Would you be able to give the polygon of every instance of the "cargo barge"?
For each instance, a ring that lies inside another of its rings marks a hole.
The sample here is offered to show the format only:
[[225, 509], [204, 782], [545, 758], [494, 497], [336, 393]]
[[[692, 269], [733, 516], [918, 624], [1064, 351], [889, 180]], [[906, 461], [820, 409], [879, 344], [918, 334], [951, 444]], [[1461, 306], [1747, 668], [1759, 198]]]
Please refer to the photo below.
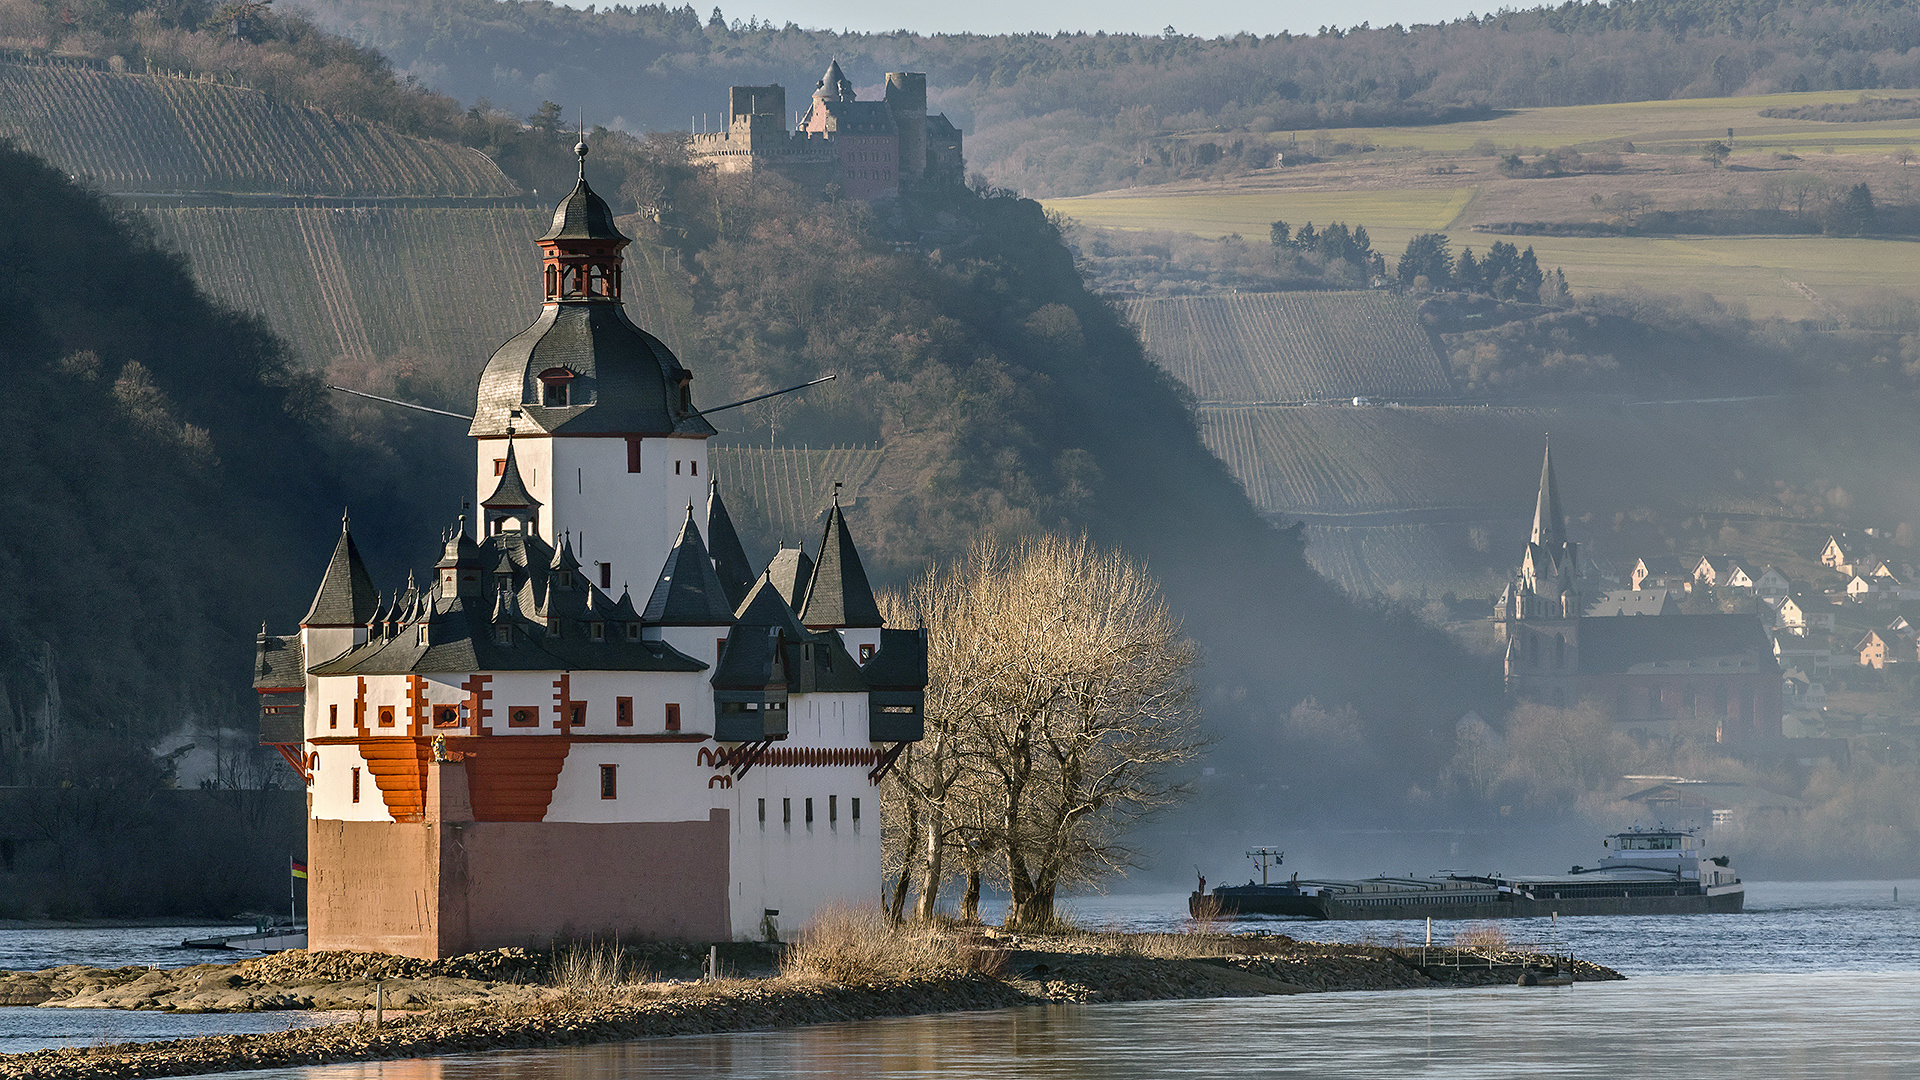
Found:
[[[1634, 829], [1606, 837], [1607, 855], [1594, 867], [1575, 866], [1563, 874], [1542, 876], [1443, 872], [1427, 877], [1379, 877], [1357, 880], [1302, 879], [1296, 874], [1286, 882], [1238, 885], [1196, 890], [1189, 899], [1190, 913], [1197, 918], [1229, 918], [1254, 915], [1330, 920], [1447, 918], [1482, 919], [1560, 915], [1648, 915], [1734, 913], [1744, 910], [1744, 887], [1727, 856], [1706, 857], [1703, 840], [1692, 830]], [[1257, 851], [1264, 878], [1270, 851]]]

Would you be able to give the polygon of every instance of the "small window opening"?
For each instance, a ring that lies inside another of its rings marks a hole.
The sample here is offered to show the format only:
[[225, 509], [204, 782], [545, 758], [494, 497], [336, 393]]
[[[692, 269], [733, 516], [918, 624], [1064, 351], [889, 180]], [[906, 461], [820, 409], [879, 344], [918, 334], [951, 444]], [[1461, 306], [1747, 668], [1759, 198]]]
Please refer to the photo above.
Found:
[[586, 724], [586, 705], [582, 703], [570, 703], [568, 713], [570, 726], [580, 727]]
[[627, 639], [630, 641], [637, 641], [641, 639], [642, 629], [641, 624], [637, 622], [630, 622], [626, 624]]
[[715, 658], [716, 665], [718, 664], [724, 652], [726, 641], [725, 637], [716, 639]]
[[611, 564], [608, 562], [601, 562], [597, 564], [599, 569], [600, 587], [603, 589], [610, 589], [611, 585]]
[[782, 813], [783, 825], [791, 827], [792, 819], [791, 798], [782, 798]]
[[596, 642], [601, 642], [605, 640], [605, 622], [596, 621], [591, 623], [591, 639]]
[[497, 477], [504, 476], [506, 465], [506, 458], [494, 459], [494, 475]]
[[570, 397], [570, 385], [575, 376], [573, 372], [565, 368], [550, 368], [540, 373], [539, 378], [542, 385], [542, 405], [546, 407], [567, 407], [571, 404]]
[[863, 665], [870, 661], [875, 651], [875, 647], [871, 644], [861, 644], [859, 647], [859, 662]]
[[627, 440], [627, 470], [631, 473], [641, 473], [641, 438], [629, 436]]
[[356, 803], [361, 802], [361, 769], [355, 766], [351, 771], [351, 802]]
[[538, 727], [539, 721], [539, 710], [535, 707], [513, 707], [508, 714], [510, 727]]
[[850, 818], [852, 822], [856, 824], [860, 821], [861, 813], [861, 801], [859, 797], [850, 797]]
[[670, 731], [679, 731], [681, 727], [681, 712], [679, 703], [666, 703], [665, 708], [665, 730]]
[[329, 728], [338, 728], [338, 715], [339, 709], [338, 704], [333, 704], [329, 706]]
[[682, 460], [675, 460], [675, 474], [680, 475], [682, 471]]
[[810, 797], [805, 799], [804, 814], [805, 812], [805, 823], [809, 828], [813, 824], [814, 818], [814, 800]]
[[434, 714], [434, 723], [436, 727], [447, 728], [455, 728], [460, 726], [460, 718], [458, 709], [450, 705], [436, 706]]
[[499, 625], [494, 628], [494, 640], [496, 644], [506, 646], [511, 644], [511, 627], [508, 625]]
[[610, 800], [617, 798], [617, 765], [611, 764], [603, 764], [599, 765], [600, 777], [601, 799]]
[[837, 824], [837, 795], [830, 795], [828, 798], [828, 820], [830, 827]]
[[381, 706], [378, 710], [378, 726], [385, 727], [395, 726], [395, 706]]
[[698, 460], [693, 460], [689, 462], [691, 475], [695, 476], [699, 476], [698, 467]]
[[616, 701], [616, 726], [629, 727], [633, 725], [633, 701], [631, 697], [618, 697]]
[[757, 800], [757, 811], [758, 821], [763, 829], [766, 822], [766, 799], [761, 798]]

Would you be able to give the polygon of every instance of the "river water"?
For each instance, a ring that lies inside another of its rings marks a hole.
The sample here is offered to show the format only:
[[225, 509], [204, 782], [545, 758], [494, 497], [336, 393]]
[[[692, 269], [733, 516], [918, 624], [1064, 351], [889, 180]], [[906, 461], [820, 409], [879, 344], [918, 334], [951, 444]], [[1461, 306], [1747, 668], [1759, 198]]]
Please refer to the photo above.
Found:
[[[1125, 1080], [1191, 1076], [1641, 1077], [1679, 1080], [1718, 1075], [1781, 1078], [1920, 1078], [1920, 881], [1900, 882], [1751, 883], [1746, 914], [1723, 916], [1506, 920], [1500, 925], [1510, 941], [1558, 945], [1630, 975], [1629, 982], [1526, 989], [1516, 987], [1301, 995], [1273, 998], [1041, 1007], [820, 1026], [791, 1031], [691, 1037], [548, 1051], [519, 1051], [400, 1062], [363, 1063], [241, 1074], [283, 1080], [584, 1080], [667, 1077], [677, 1080], [872, 1077], [880, 1080], [1038, 1078]], [[232, 1031], [268, 1031], [329, 1020], [324, 1014], [197, 1016], [48, 1009], [0, 1009], [0, 1049]], [[1184, 896], [1077, 899], [1071, 909], [1084, 924], [1139, 930], [1176, 929]], [[1311, 939], [1417, 944], [1425, 939], [1425, 922], [1306, 923], [1277, 920], [1253, 926]], [[14, 967], [36, 966], [34, 936], [52, 931], [0, 931], [0, 956]], [[1460, 925], [1434, 923], [1435, 942], [1446, 942]], [[103, 935], [151, 935], [152, 931], [62, 931]]]

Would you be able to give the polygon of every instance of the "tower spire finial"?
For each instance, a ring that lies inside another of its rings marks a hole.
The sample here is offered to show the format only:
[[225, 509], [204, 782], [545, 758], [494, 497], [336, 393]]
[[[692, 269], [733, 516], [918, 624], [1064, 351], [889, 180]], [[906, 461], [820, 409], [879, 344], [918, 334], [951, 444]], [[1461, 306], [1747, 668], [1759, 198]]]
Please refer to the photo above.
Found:
[[578, 127], [578, 136], [574, 151], [578, 159], [578, 175], [580, 180], [584, 182], [584, 162], [589, 151], [589, 147], [584, 138], [584, 110], [580, 109]]

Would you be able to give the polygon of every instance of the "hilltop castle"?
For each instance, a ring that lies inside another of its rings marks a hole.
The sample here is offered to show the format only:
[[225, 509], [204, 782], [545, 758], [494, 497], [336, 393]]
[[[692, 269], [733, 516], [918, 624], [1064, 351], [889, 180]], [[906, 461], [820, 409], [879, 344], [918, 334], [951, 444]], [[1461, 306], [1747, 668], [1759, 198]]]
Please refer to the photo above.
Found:
[[781, 85], [731, 87], [728, 125], [725, 131], [693, 134], [690, 153], [694, 161], [730, 173], [772, 170], [815, 190], [837, 184], [847, 196], [870, 201], [888, 198], [920, 187], [957, 187], [965, 184], [961, 132], [942, 114], [927, 116], [926, 75], [913, 72], [888, 72], [883, 101], [858, 101], [852, 84], [835, 59], [817, 85], [808, 108], [790, 132], [786, 126], [786, 92]]
[[1503, 591], [1493, 616], [1505, 651], [1505, 684], [1514, 697], [1556, 706], [1593, 702], [1605, 710], [1616, 729], [1640, 738], [1696, 738], [1730, 745], [1782, 736], [1783, 678], [1763, 624], [1754, 615], [1597, 614], [1590, 610], [1579, 586], [1578, 545], [1569, 540], [1549, 447], [1545, 454], [1531, 533], [1513, 581]]
[[[877, 896], [881, 874], [879, 782], [906, 744], [922, 737], [926, 631], [886, 628], [838, 502], [828, 513], [817, 562], [789, 550], [755, 576], [708, 471], [705, 440], [716, 433], [692, 402], [692, 374], [664, 344], [631, 322], [621, 304], [623, 250], [629, 242], [585, 179], [582, 175], [541, 238], [545, 302], [535, 323], [496, 350], [479, 380], [473, 421], [478, 517], [464, 517], [442, 534], [432, 580], [382, 598], [345, 523], [298, 634], [260, 637], [255, 669], [263, 742], [277, 747], [309, 786], [310, 946], [433, 957], [601, 932], [710, 941], [775, 935], [802, 926], [820, 905]], [[629, 579], [648, 584], [639, 601], [614, 585]]]

